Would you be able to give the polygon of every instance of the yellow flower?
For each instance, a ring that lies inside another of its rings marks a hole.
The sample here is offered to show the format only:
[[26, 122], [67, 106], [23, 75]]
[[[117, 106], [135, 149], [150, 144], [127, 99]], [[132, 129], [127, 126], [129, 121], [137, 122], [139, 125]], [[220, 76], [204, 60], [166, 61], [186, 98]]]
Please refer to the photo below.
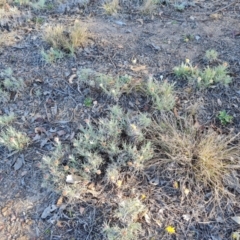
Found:
[[122, 186], [122, 182], [123, 181], [119, 180], [117, 182], [117, 187], [121, 188], [120, 187]]
[[145, 200], [146, 199], [146, 195], [144, 194], [141, 195], [141, 200]]
[[131, 128], [135, 131], [137, 130], [137, 126], [133, 124], [130, 124]]
[[185, 60], [188, 65], [190, 62], [190, 61], [191, 60], [187, 59]]
[[179, 187], [179, 185], [177, 181], [174, 181], [173, 184], [173, 188], [178, 189]]
[[234, 240], [239, 240], [240, 239], [240, 235], [239, 232], [233, 232], [231, 236], [231, 239]]
[[165, 229], [167, 233], [171, 234], [175, 234], [176, 232], [175, 233], [175, 228], [172, 226], [167, 226]]

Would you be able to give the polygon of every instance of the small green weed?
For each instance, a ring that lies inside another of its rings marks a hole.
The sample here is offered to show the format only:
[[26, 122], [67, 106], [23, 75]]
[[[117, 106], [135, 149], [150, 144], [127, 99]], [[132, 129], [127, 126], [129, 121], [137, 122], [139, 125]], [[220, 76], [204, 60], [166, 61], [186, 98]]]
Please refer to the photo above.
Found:
[[50, 235], [51, 234], [51, 230], [50, 229], [46, 229], [45, 232], [46, 235]]
[[47, 3], [45, 6], [46, 9], [49, 10], [49, 11], [54, 9], [54, 4], [50, 3]]
[[93, 102], [92, 98], [88, 97], [84, 99], [84, 104], [85, 106], [90, 108], [91, 106], [92, 108]]
[[183, 37], [183, 41], [186, 42], [193, 41], [194, 40], [194, 36], [190, 34], [185, 35]]
[[220, 111], [218, 115], [219, 116], [217, 116], [223, 126], [224, 125], [231, 123], [233, 119], [233, 116], [226, 114], [228, 113], [224, 110], [222, 111]]
[[35, 17], [33, 20], [36, 24], [37, 25], [42, 25], [44, 22], [44, 18], [39, 17]]

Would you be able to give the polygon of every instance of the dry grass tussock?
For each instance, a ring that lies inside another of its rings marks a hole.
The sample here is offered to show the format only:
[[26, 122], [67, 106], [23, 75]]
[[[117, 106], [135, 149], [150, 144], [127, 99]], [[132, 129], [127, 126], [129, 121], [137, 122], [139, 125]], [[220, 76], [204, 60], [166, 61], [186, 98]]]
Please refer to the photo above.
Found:
[[9, 32], [3, 32], [5, 33], [1, 33], [0, 43], [0, 47], [7, 46], [9, 46], [15, 43], [16, 41], [15, 34], [17, 34], [13, 32], [7, 33]]
[[69, 31], [67, 31], [65, 27], [63, 25], [49, 26], [45, 29], [43, 36], [43, 39], [50, 44], [53, 48], [63, 50], [68, 52], [73, 53], [77, 47], [84, 46], [88, 43], [87, 42], [89, 35], [86, 28], [83, 27], [79, 21], [75, 21], [74, 25], [71, 27]]
[[19, 10], [15, 7], [11, 7], [5, 2], [7, 1], [4, 1], [0, 0], [0, 19], [9, 17], [13, 15], [18, 15], [20, 14]]
[[107, 15], [113, 15], [117, 14], [117, 13], [120, 8], [119, 4], [119, 0], [109, 0], [111, 1], [106, 1], [103, 5], [102, 7]]
[[193, 123], [193, 120], [189, 117], [178, 119], [170, 115], [163, 115], [160, 120], [152, 124], [150, 132], [152, 142], [159, 149], [155, 156], [154, 160], [150, 163], [156, 166], [163, 166], [170, 163], [176, 164], [178, 173], [185, 174], [183, 173], [190, 172], [194, 179], [194, 183], [198, 185], [199, 183], [205, 187], [213, 187], [218, 190], [224, 190], [224, 178], [231, 168], [239, 166], [240, 150], [240, 143], [236, 141], [239, 135], [220, 135], [211, 129], [201, 130], [197, 125]]
[[162, 1], [158, 0], [145, 0], [143, 3], [142, 7], [141, 8], [141, 12], [148, 14], [149, 14], [153, 13], [156, 8], [157, 8], [157, 4], [158, 4]]

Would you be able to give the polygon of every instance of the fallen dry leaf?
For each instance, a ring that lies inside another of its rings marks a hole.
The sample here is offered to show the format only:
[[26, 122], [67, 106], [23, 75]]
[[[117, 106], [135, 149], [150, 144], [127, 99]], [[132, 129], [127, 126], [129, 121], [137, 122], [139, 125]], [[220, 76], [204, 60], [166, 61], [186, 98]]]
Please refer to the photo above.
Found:
[[57, 221], [56, 225], [61, 228], [64, 227], [64, 223], [61, 221]]
[[136, 21], [140, 23], [142, 26], [143, 24], [143, 19], [137, 19]]
[[21, 157], [19, 157], [16, 161], [14, 165], [15, 166], [13, 166], [15, 171], [19, 170], [23, 165], [24, 164], [24, 160], [23, 156]]
[[57, 209], [58, 208], [54, 205], [50, 205], [52, 206], [48, 206], [47, 209], [46, 207], [41, 216], [42, 220], [43, 219], [47, 218], [51, 213]]
[[61, 204], [62, 206], [63, 200], [63, 196], [60, 196], [58, 200], [56, 205], [59, 207]]
[[81, 215], [83, 215], [83, 214], [85, 210], [86, 209], [82, 207], [81, 206], [79, 210]]
[[220, 99], [217, 99], [217, 102], [219, 106], [222, 106], [222, 103]]
[[73, 79], [78, 76], [76, 74], [72, 74], [69, 78], [68, 82], [71, 84], [73, 84]]

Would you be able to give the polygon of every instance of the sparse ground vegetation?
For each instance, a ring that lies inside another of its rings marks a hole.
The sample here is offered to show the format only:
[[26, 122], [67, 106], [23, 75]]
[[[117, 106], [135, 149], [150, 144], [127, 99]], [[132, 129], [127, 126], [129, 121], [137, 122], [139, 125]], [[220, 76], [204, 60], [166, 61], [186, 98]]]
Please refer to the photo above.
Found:
[[[155, 166], [160, 165], [164, 172], [165, 166], [172, 162], [178, 166], [177, 172], [181, 174], [185, 171], [193, 174], [192, 178], [196, 181], [194, 184], [201, 184], [205, 186], [212, 187], [219, 192], [223, 189], [224, 178], [231, 167], [231, 165], [235, 166], [239, 160], [239, 145], [233, 144], [234, 140], [238, 138], [238, 135], [233, 136], [229, 135], [220, 135], [212, 130], [202, 131], [196, 127], [190, 117], [185, 117], [178, 119], [172, 116], [164, 115], [160, 117], [159, 122], [155, 122], [152, 126], [151, 135], [152, 140], [155, 144], [157, 149], [160, 149], [160, 157], [156, 156], [153, 163]], [[160, 159], [162, 155], [164, 159]], [[183, 167], [181, 172], [181, 166]]]
[[236, 0], [229, 3], [212, 1], [116, 0], [96, 1], [80, 0], [58, 1], [0, 0], [0, 218], [0, 239], [25, 239], [140, 240], [158, 240], [189, 239], [194, 240], [239, 238], [239, 211], [240, 191], [239, 176], [240, 146], [239, 77], [240, 73], [239, 32], [236, 27], [239, 22], [240, 3]]
[[74, 54], [75, 51], [77, 47], [84, 47], [87, 42], [89, 34], [88, 34], [87, 30], [83, 27], [79, 21], [76, 21], [72, 27], [70, 27], [69, 32], [67, 30], [63, 25], [49, 26], [44, 30], [43, 36], [44, 40], [50, 44], [53, 48], [56, 51], [60, 51], [62, 50], [67, 52], [68, 53]]
[[7, 130], [2, 130], [0, 134], [0, 144], [5, 146], [6, 147], [10, 150], [15, 150], [20, 151], [24, 149], [27, 145], [29, 142], [29, 138], [25, 135], [27, 134], [18, 131], [12, 127], [11, 126], [6, 129]]
[[218, 55], [217, 51], [216, 51], [213, 49], [209, 50], [207, 50], [205, 54], [205, 56], [206, 60], [210, 62], [215, 61], [218, 59]]
[[211, 85], [219, 83], [226, 86], [231, 83], [232, 78], [230, 76], [228, 72], [228, 64], [224, 63], [215, 67], [210, 67], [208, 66], [202, 70], [197, 67], [198, 66], [193, 66], [189, 60], [187, 58], [186, 62], [181, 64], [181, 65], [173, 68], [174, 72], [176, 76], [187, 80], [191, 83], [195, 83], [198, 87], [202, 87], [205, 88], [211, 86]]
[[117, 14], [118, 11], [120, 7], [119, 4], [119, 0], [108, 0], [103, 4], [102, 8], [104, 9], [105, 13], [109, 15], [113, 15]]
[[218, 115], [218, 119], [220, 120], [221, 124], [225, 125], [231, 123], [233, 119], [233, 116], [232, 116], [228, 114], [227, 113], [224, 109], [223, 111], [220, 111]]
[[13, 72], [11, 68], [8, 68], [0, 72], [0, 81], [1, 79], [0, 88], [0, 102], [4, 103], [10, 100], [10, 93], [13, 92], [18, 92], [24, 89], [24, 81], [20, 78], [18, 78], [18, 79], [13, 76]]

